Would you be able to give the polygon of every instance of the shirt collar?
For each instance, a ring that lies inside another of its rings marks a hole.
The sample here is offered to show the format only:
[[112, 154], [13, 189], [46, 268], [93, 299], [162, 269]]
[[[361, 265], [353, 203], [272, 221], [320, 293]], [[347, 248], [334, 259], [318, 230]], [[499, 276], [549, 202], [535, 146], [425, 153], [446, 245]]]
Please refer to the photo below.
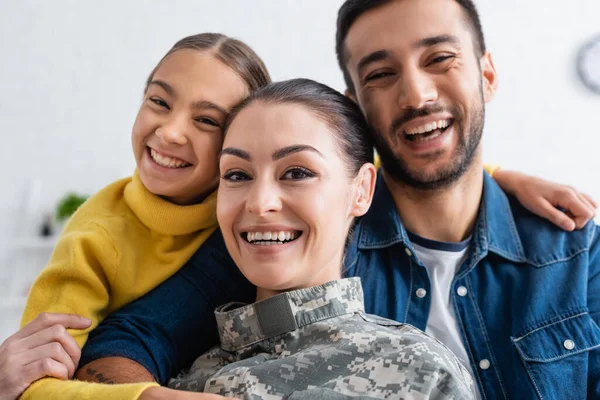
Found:
[[318, 321], [356, 312], [364, 312], [363, 293], [360, 278], [348, 278], [334, 281], [318, 286], [286, 292], [249, 305], [244, 305], [240, 303], [229, 303], [216, 309], [215, 314], [222, 348], [228, 351], [235, 351], [260, 341], [281, 335]]
[[[516, 262], [525, 262], [525, 256], [522, 244], [518, 234], [508, 198], [493, 179], [484, 171], [484, 179], [482, 199], [473, 236], [473, 242], [480, 253], [490, 251]], [[410, 242], [407, 232], [402, 223], [392, 196], [380, 172], [372, 205], [369, 212], [357, 223], [358, 239], [358, 248], [363, 249], [372, 249], [385, 248], [401, 242], [410, 247]]]

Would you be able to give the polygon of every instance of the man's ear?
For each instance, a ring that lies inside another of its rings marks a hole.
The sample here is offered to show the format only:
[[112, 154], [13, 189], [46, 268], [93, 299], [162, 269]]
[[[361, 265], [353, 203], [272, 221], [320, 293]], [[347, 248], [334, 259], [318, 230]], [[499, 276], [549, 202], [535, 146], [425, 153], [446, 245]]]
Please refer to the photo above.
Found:
[[372, 202], [374, 193], [377, 174], [374, 165], [370, 163], [366, 163], [360, 169], [354, 181], [355, 183], [355, 190], [351, 206], [350, 214], [355, 217], [363, 216], [368, 210]]
[[498, 84], [498, 79], [494, 63], [491, 55], [488, 51], [480, 58], [480, 67], [482, 75], [482, 81], [483, 85], [482, 89], [485, 103], [490, 102], [493, 98], [496, 92]]

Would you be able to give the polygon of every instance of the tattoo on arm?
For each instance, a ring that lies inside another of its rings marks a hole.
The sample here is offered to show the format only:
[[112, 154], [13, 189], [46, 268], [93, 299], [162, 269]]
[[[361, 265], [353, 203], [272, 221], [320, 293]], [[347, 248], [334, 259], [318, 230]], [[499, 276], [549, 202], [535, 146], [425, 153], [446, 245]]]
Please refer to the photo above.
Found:
[[151, 373], [138, 363], [130, 359], [119, 357], [108, 357], [95, 360], [80, 368], [76, 373], [75, 378], [81, 381], [110, 384], [132, 383], [143, 382], [156, 382]]
[[109, 384], [113, 384], [115, 383], [112, 379], [107, 378], [101, 373], [94, 369], [87, 366], [86, 371], [86, 372], [89, 377], [89, 381], [94, 382]]

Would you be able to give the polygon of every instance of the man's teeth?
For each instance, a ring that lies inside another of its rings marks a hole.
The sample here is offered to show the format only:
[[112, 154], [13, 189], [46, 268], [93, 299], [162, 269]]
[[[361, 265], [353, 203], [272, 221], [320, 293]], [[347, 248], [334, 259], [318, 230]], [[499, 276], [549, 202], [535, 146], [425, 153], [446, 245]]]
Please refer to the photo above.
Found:
[[190, 164], [182, 160], [161, 155], [153, 149], [150, 149], [150, 155], [154, 162], [161, 166], [169, 168], [181, 168], [189, 166]]
[[434, 130], [447, 128], [450, 124], [450, 120], [441, 120], [430, 123], [424, 124], [424, 125], [405, 130], [405, 134], [411, 135], [422, 134], [434, 131]]
[[247, 232], [247, 241], [251, 243], [260, 244], [267, 244], [267, 245], [279, 243], [286, 241], [290, 241], [295, 239], [299, 235], [295, 232], [291, 231], [281, 231], [277, 232]]

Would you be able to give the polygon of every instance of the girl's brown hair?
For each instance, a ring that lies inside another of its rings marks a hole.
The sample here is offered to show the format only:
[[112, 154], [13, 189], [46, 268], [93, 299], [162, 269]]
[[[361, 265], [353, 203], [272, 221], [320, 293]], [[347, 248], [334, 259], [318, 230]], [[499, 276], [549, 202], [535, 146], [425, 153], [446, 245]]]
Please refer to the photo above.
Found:
[[152, 71], [146, 82], [146, 91], [156, 71], [168, 56], [177, 51], [187, 49], [208, 52], [236, 72], [245, 82], [250, 93], [266, 85], [271, 82], [270, 76], [263, 62], [257, 54], [246, 44], [236, 39], [231, 38], [219, 33], [202, 33], [183, 38], [176, 43], [159, 62]]

